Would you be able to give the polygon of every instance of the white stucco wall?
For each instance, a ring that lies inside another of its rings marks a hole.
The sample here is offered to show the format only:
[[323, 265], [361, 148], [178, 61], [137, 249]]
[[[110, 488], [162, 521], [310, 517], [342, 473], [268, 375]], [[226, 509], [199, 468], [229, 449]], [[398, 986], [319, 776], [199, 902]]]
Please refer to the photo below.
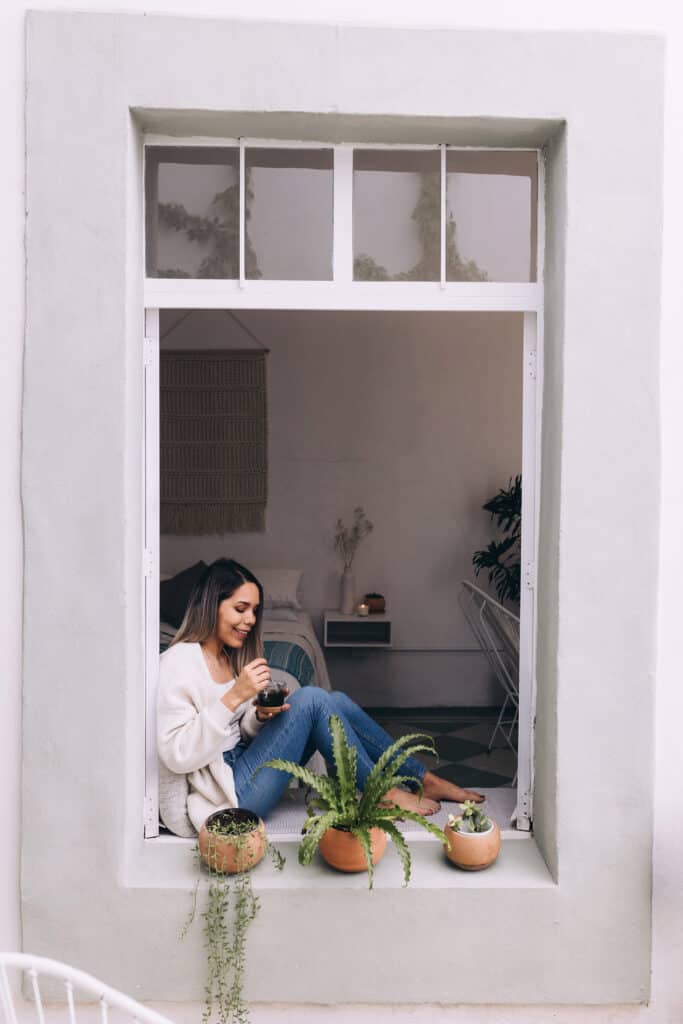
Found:
[[[459, 27], [658, 31], [665, 35], [669, 54], [667, 90], [664, 253], [661, 380], [663, 462], [662, 569], [660, 581], [660, 618], [657, 672], [657, 753], [655, 797], [655, 880], [652, 1005], [647, 1008], [618, 1009], [556, 1008], [552, 1018], [558, 1022], [591, 1020], [669, 1022], [680, 1016], [682, 998], [680, 976], [682, 897], [680, 845], [682, 836], [681, 816], [670, 813], [679, 804], [678, 781], [683, 774], [678, 730], [683, 711], [683, 698], [678, 677], [678, 584], [683, 566], [679, 524], [683, 505], [678, 449], [683, 420], [678, 393], [683, 375], [683, 356], [679, 347], [678, 283], [682, 269], [679, 242], [683, 225], [683, 207], [678, 182], [683, 156], [683, 28], [673, 4], [613, 3], [597, 6], [582, 0], [560, 10], [533, 0], [523, 0], [512, 7], [504, 3], [488, 5], [485, 12], [453, 12], [451, 4], [432, 3], [416, 12], [409, 3], [376, 3], [371, 16], [389, 23], [449, 24]], [[2, 886], [2, 945], [17, 947], [20, 943], [18, 888], [18, 835], [19, 767], [21, 538], [19, 495], [19, 421], [23, 311], [22, 201], [19, 193], [23, 174], [22, 100], [22, 35], [23, 3], [8, 3], [4, 6], [2, 82], [6, 108], [4, 126], [8, 140], [2, 172], [7, 220], [1, 257], [6, 287], [4, 369], [2, 377], [3, 455], [8, 474], [2, 496], [2, 565], [3, 678], [6, 686], [1, 768], [5, 784], [2, 797], [3, 827], [0, 849]], [[373, 1007], [371, 1019], [450, 1020], [485, 1022], [548, 1020], [548, 1008], [473, 1009], [443, 1010], [425, 1007], [383, 1012]], [[255, 1019], [307, 1019], [365, 1020], [368, 1014], [361, 1009], [316, 1010], [311, 1012], [265, 1009]], [[362, 3], [315, 4], [315, 16], [358, 21], [369, 17]], [[200, 1], [192, 8], [192, 14], [242, 15], [241, 4]], [[282, 6], [267, 2], [250, 4], [250, 17], [282, 17]], [[291, 3], [286, 13], [290, 19], [312, 16], [312, 5]], [[186, 5], [168, 0], [162, 4], [146, 3], [144, 8], [187, 13]], [[141, 3], [118, 3], [117, 9], [142, 10]], [[87, 4], [89, 10], [104, 9], [104, 5]]]
[[[285, 869], [282, 885], [260, 870], [256, 882], [269, 892], [251, 939], [254, 964], [282, 945], [307, 952], [305, 979], [280, 958], [264, 980], [250, 972], [250, 998], [332, 1001], [553, 1002], [638, 1002], [649, 993], [653, 696], [642, 685], [654, 675], [658, 484], [656, 344], [641, 344], [659, 321], [663, 46], [653, 36], [432, 32], [137, 17], [38, 13], [30, 17], [27, 122], [28, 271], [22, 491], [25, 511], [24, 672], [22, 890], [24, 941], [49, 952], [58, 936], [65, 955], [101, 972], [115, 959], [115, 981], [147, 998], [190, 998], [201, 991], [201, 944], [195, 935], [181, 952], [173, 936], [192, 871], [185, 851], [142, 840], [141, 576], [141, 320], [140, 127], [173, 124], [177, 110], [192, 131], [237, 135], [236, 115], [245, 135], [302, 133], [323, 139], [468, 140], [490, 145], [544, 143], [553, 187], [548, 197], [546, 358], [538, 568], [537, 842], [555, 878], [539, 870], [533, 842], [512, 844], [490, 876], [472, 881], [444, 872], [435, 849], [422, 848], [410, 890], [396, 901], [390, 868], [379, 878], [371, 916], [359, 887], [343, 879], [300, 881], [295, 867]], [[452, 930], [470, 906], [489, 937], [485, 964], [466, 933]], [[588, 849], [583, 838], [587, 787], [602, 804], [599, 830]], [[634, 591], [627, 605], [610, 553], [627, 547]], [[633, 476], [640, 484], [619, 519], [612, 514], [614, 497]], [[643, 806], [638, 820], [624, 812], [623, 778], [633, 771], [629, 797]], [[65, 932], [76, 884], [83, 900], [76, 933]], [[336, 920], [325, 944], [310, 943], [324, 918]], [[156, 923], [156, 956], [148, 957], [144, 920]], [[510, 924], [525, 917], [523, 953]], [[385, 935], [387, 961], [375, 964], [377, 944]], [[85, 843], [91, 856], [76, 864], [72, 851]], [[420, 77], [403, 80], [408, 54]], [[116, 944], [105, 928], [113, 913], [118, 921]], [[344, 958], [344, 973], [328, 971], [334, 956]], [[619, 366], [619, 388], [604, 394]], [[544, 964], [541, 985], [529, 962]], [[517, 75], [522, 60], [534, 74]], [[582, 66], [580, 89], [572, 76]]]

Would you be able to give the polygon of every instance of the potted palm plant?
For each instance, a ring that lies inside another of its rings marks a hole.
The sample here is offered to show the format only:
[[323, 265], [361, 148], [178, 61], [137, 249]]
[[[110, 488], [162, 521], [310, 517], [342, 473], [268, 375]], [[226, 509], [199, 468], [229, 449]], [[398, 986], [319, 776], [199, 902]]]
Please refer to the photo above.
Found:
[[357, 786], [357, 750], [348, 741], [342, 721], [334, 714], [328, 719], [332, 738], [335, 776], [320, 775], [294, 762], [277, 759], [268, 762], [266, 766], [288, 773], [315, 791], [319, 796], [308, 801], [308, 813], [297, 857], [302, 865], [310, 864], [317, 848], [330, 866], [345, 871], [368, 871], [369, 889], [373, 886], [374, 866], [383, 855], [388, 837], [392, 840], [402, 863], [405, 885], [409, 883], [411, 870], [410, 850], [403, 835], [396, 826], [397, 820], [408, 819], [419, 824], [445, 844], [447, 840], [443, 831], [419, 813], [400, 808], [386, 800], [386, 795], [391, 788], [416, 781], [401, 773], [401, 768], [408, 757], [420, 752], [436, 753], [431, 737], [415, 733], [400, 738], [386, 749], [374, 766], [361, 793]]
[[472, 562], [477, 578], [482, 571], [487, 571], [489, 583], [493, 583], [499, 601], [504, 604], [507, 600], [513, 604], [519, 604], [521, 576], [521, 525], [522, 479], [518, 474], [514, 480], [510, 479], [507, 488], [501, 488], [496, 495], [481, 507], [490, 513], [503, 536], [490, 542], [487, 548], [475, 551], [472, 557]]

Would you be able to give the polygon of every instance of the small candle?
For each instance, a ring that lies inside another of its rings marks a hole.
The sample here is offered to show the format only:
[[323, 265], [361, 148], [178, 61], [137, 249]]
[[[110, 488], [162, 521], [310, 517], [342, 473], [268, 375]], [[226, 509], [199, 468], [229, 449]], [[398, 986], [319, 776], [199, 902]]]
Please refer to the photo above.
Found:
[[360, 616], [367, 616], [369, 613], [369, 607], [367, 603], [361, 602], [357, 607], [357, 614]]

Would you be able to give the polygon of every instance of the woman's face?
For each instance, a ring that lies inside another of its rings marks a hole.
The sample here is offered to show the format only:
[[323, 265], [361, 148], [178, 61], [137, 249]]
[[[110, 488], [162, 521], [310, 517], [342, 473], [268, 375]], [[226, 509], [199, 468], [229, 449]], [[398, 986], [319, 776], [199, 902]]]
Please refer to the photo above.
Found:
[[247, 639], [256, 622], [256, 611], [259, 605], [259, 590], [255, 584], [248, 582], [243, 584], [219, 604], [216, 634], [220, 644], [237, 649], [241, 648]]

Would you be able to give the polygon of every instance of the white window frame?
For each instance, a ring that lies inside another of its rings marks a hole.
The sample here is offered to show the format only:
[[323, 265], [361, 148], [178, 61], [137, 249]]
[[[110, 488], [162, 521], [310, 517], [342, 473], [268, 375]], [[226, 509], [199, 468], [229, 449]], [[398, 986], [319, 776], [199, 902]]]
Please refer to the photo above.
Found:
[[[158, 764], [156, 750], [156, 704], [159, 664], [159, 420], [159, 311], [163, 309], [292, 309], [301, 310], [523, 312], [522, 535], [522, 581], [520, 603], [519, 729], [517, 795], [517, 830], [530, 831], [533, 814], [534, 729], [536, 698], [536, 571], [538, 544], [543, 360], [543, 277], [545, 238], [545, 179], [542, 152], [536, 149], [538, 169], [536, 283], [450, 282], [446, 281], [446, 152], [469, 148], [447, 146], [350, 144], [254, 139], [180, 138], [147, 134], [144, 146], [239, 148], [240, 180], [244, 175], [244, 154], [246, 147], [333, 149], [334, 156], [333, 241], [333, 278], [328, 281], [274, 281], [245, 279], [244, 188], [240, 189], [239, 277], [235, 280], [144, 279], [143, 391], [145, 400], [143, 454], [144, 496], [143, 559], [146, 725], [144, 821], [144, 838], [158, 837]], [[353, 281], [352, 212], [354, 148], [398, 150], [440, 150], [441, 159], [441, 272], [439, 282], [367, 282]], [[489, 147], [468, 147], [484, 152], [506, 151]]]

